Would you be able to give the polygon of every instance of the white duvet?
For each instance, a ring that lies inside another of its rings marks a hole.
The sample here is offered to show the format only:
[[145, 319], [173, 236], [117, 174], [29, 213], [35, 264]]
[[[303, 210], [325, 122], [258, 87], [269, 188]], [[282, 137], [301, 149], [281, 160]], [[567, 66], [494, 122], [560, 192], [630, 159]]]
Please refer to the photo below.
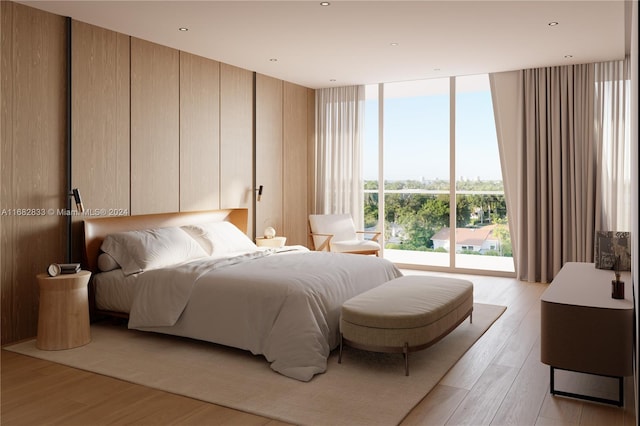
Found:
[[323, 252], [303, 252], [275, 254], [271, 251], [262, 251], [226, 259], [202, 259], [175, 267], [148, 271], [137, 276], [135, 294], [130, 314], [129, 327], [204, 340], [248, 350], [255, 354], [262, 354], [271, 364], [272, 369], [286, 376], [307, 382], [316, 374], [326, 371], [328, 353], [338, 345], [340, 309], [343, 302], [356, 295], [401, 275], [400, 271], [390, 262], [377, 257]]

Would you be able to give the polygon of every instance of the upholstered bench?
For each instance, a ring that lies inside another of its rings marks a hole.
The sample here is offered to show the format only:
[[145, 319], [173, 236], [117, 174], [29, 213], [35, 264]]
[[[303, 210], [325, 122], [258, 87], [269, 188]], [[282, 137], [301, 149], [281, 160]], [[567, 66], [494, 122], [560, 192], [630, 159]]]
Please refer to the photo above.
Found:
[[473, 283], [465, 280], [440, 277], [413, 275], [396, 278], [346, 301], [341, 308], [339, 364], [342, 359], [343, 345], [376, 352], [395, 352], [404, 354], [405, 362], [405, 374], [409, 375], [408, 362], [408, 353], [426, 348], [444, 337], [469, 317], [472, 322], [473, 298]]

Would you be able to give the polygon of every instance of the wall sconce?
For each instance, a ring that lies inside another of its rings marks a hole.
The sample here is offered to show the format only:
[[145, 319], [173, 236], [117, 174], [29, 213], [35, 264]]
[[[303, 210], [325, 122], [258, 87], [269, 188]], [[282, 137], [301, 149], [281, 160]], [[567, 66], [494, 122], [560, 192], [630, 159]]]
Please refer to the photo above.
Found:
[[78, 188], [74, 188], [70, 194], [69, 195], [69, 196], [73, 196], [76, 206], [76, 208], [79, 213], [83, 213], [84, 209], [81, 197]]
[[[67, 207], [68, 211], [66, 216], [67, 226], [67, 246], [66, 263], [71, 263], [72, 253], [73, 255], [72, 238], [72, 219], [71, 204], [69, 200], [67, 202]], [[84, 208], [81, 196], [78, 188], [73, 188], [68, 194], [69, 199], [73, 197], [74, 201], [76, 205], [76, 209], [78, 213], [84, 213]]]

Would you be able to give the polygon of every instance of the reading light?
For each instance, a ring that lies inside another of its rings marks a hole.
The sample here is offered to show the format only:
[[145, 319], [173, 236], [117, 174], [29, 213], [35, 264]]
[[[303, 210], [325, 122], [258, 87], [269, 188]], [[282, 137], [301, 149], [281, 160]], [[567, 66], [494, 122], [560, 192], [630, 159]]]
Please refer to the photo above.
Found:
[[261, 201], [261, 197], [263, 192], [263, 185], [260, 185], [259, 188], [256, 189], [257, 193], [257, 201], [259, 202]]
[[73, 196], [76, 206], [77, 211], [80, 213], [84, 212], [84, 209], [80, 193], [78, 189], [79, 188], [73, 188], [71, 194], [70, 192], [69, 196]]
[[72, 225], [72, 219], [71, 204], [70, 199], [72, 196], [76, 205], [76, 209], [78, 213], [83, 213], [84, 209], [82, 199], [78, 188], [72, 188], [70, 192], [68, 192], [66, 222], [67, 220], [67, 246], [66, 263], [71, 263], [71, 258], [73, 254], [73, 250]]

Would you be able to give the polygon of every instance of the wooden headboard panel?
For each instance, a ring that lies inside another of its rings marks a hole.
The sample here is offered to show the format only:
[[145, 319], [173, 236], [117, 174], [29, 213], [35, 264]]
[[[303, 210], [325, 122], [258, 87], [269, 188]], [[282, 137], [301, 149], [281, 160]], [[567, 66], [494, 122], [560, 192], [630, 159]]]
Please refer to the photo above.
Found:
[[83, 267], [95, 273], [99, 272], [97, 264], [101, 245], [105, 237], [110, 233], [154, 228], [180, 226], [184, 225], [220, 221], [228, 221], [232, 223], [245, 233], [247, 232], [248, 218], [248, 210], [244, 208], [228, 209], [187, 212], [165, 213], [128, 216], [119, 216], [84, 219], [84, 253], [85, 257]]

